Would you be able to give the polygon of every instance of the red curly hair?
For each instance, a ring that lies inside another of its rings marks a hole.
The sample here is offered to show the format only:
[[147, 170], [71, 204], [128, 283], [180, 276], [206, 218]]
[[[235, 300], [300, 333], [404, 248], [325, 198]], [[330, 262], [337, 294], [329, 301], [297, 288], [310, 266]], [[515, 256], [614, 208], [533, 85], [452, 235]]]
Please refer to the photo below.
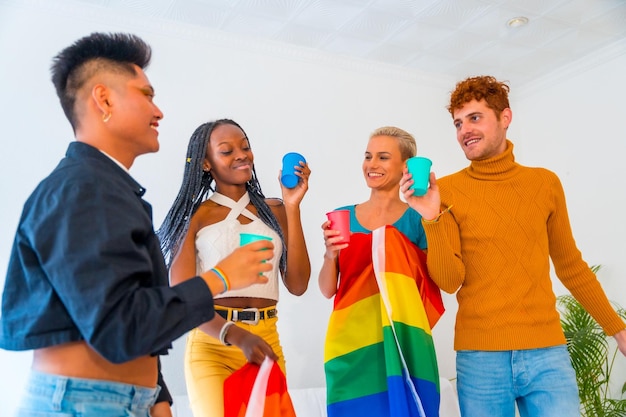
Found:
[[509, 107], [508, 93], [510, 89], [508, 85], [503, 82], [500, 82], [492, 76], [478, 76], [476, 77], [471, 77], [457, 83], [455, 89], [451, 94], [450, 99], [450, 103], [447, 108], [451, 115], [454, 117], [454, 112], [462, 107], [467, 103], [473, 100], [479, 101], [484, 100], [489, 108], [494, 111], [498, 120], [500, 119], [500, 115], [503, 110]]

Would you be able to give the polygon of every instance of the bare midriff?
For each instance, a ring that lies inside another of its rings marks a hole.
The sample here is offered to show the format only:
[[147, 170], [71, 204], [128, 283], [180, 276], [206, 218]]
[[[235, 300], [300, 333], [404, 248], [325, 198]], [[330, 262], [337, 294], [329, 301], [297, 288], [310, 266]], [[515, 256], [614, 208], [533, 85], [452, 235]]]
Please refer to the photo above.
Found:
[[140, 357], [121, 364], [116, 364], [108, 361], [100, 355], [85, 342], [73, 342], [34, 350], [32, 369], [39, 372], [70, 377], [112, 381], [152, 388], [156, 387], [158, 371], [157, 364], [157, 357], [149, 356]]
[[263, 308], [275, 306], [278, 301], [269, 299], [261, 298], [239, 297], [229, 297], [227, 298], [219, 298], [214, 300], [214, 304], [219, 306], [231, 308]]

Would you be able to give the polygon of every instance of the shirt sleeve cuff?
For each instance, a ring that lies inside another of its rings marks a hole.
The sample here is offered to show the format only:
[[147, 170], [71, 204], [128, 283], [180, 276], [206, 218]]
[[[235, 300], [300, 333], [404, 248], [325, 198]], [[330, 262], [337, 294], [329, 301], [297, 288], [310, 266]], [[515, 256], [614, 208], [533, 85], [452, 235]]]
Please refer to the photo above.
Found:
[[215, 315], [213, 295], [210, 289], [202, 277], [196, 276], [173, 287], [187, 306], [187, 313], [189, 318], [195, 319], [198, 325], [211, 320]]

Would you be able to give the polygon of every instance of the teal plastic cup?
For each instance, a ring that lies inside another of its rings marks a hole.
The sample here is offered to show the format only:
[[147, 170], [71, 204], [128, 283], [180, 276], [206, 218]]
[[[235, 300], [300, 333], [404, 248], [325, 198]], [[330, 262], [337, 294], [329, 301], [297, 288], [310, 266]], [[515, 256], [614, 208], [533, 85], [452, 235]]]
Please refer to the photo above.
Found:
[[430, 173], [432, 162], [430, 159], [423, 157], [418, 156], [407, 159], [407, 167], [408, 171], [412, 176], [414, 182], [409, 189], [412, 189], [414, 195], [419, 196], [425, 195], [428, 189], [429, 183]]
[[[240, 233], [240, 246], [241, 246], [261, 240], [267, 240], [272, 241], [273, 239], [272, 238], [268, 236], [249, 233]], [[264, 263], [267, 261], [261, 261]], [[262, 276], [262, 273], [258, 274]]]
[[296, 172], [295, 167], [300, 166], [299, 162], [301, 161], [306, 163], [306, 159], [300, 154], [295, 152], [291, 152], [284, 155], [282, 159], [282, 167], [281, 182], [285, 187], [289, 188], [293, 188], [297, 186], [299, 178], [295, 173]]
[[272, 238], [268, 236], [261, 235], [248, 233], [240, 233], [240, 245], [242, 246], [260, 240], [272, 240]]

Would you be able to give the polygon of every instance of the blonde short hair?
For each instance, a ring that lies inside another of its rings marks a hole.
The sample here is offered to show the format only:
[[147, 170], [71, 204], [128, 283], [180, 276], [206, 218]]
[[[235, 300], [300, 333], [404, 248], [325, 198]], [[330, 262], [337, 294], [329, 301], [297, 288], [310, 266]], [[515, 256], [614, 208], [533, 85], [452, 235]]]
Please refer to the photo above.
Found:
[[384, 126], [373, 131], [370, 136], [370, 139], [377, 136], [388, 136], [397, 139], [399, 146], [402, 160], [404, 161], [416, 155], [417, 151], [416, 141], [411, 134], [397, 127], [391, 126]]

